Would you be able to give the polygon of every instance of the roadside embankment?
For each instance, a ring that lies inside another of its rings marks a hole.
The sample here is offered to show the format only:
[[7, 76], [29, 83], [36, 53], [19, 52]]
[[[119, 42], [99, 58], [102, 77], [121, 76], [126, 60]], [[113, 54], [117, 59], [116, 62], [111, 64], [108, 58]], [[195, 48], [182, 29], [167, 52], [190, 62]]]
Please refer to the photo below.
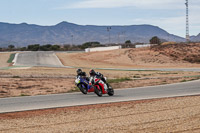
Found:
[[200, 106], [199, 102], [200, 100], [200, 96], [188, 96], [190, 97], [167, 98], [163, 99], [159, 99], [136, 101], [118, 103], [83, 106], [72, 107], [31, 111], [12, 113], [4, 114], [0, 114], [0, 132], [5, 133], [9, 133], [18, 132], [22, 133], [31, 132], [95, 132], [100, 133], [105, 132], [114, 133], [119, 132], [123, 133], [132, 132], [137, 133], [146, 132], [150, 133], [161, 132], [181, 132], [196, 133], [200, 132]]

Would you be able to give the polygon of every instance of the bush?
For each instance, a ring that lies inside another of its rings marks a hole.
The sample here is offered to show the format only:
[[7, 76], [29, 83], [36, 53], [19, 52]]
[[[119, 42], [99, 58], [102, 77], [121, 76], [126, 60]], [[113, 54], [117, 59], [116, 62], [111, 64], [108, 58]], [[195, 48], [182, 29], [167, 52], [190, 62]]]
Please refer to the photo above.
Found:
[[120, 83], [121, 82], [130, 81], [131, 79], [127, 77], [123, 78], [113, 79], [108, 79], [107, 82], [110, 83]]
[[173, 45], [178, 43], [176, 42], [165, 42], [160, 45]]

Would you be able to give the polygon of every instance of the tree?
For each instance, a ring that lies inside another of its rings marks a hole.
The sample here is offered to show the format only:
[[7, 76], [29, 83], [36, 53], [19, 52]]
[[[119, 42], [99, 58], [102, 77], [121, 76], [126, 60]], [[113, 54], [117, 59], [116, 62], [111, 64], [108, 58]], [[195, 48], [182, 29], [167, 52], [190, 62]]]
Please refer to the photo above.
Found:
[[82, 43], [81, 49], [83, 49], [91, 47], [97, 47], [104, 46], [99, 43], [101, 42], [87, 42], [83, 44]]
[[156, 36], [152, 37], [150, 40], [150, 44], [156, 44], [160, 45], [161, 44], [161, 40]]
[[64, 50], [68, 51], [71, 50], [71, 45], [69, 44], [65, 44], [64, 46]]
[[52, 45], [50, 44], [45, 44], [47, 45], [40, 46], [40, 50], [43, 51], [50, 51], [52, 47]]
[[51, 50], [55, 50], [55, 51], [60, 49], [60, 46], [58, 45], [53, 45], [51, 48]]
[[128, 40], [124, 43], [127, 44], [131, 44], [132, 43], [131, 40]]
[[35, 44], [33, 45], [28, 45], [28, 50], [33, 51], [38, 51], [40, 48], [40, 44]]
[[20, 47], [20, 51], [26, 51], [28, 49], [26, 47], [22, 47], [21, 49]]
[[15, 46], [13, 45], [9, 45], [8, 48], [11, 49], [15, 48]]

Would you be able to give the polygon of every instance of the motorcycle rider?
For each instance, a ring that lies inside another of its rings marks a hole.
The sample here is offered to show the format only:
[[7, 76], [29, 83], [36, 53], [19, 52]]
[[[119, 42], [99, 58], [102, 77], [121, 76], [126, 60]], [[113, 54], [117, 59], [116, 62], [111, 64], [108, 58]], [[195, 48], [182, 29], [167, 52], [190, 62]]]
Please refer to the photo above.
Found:
[[104, 74], [102, 74], [98, 72], [95, 72], [92, 68], [89, 72], [90, 76], [90, 79], [89, 83], [93, 85], [94, 83], [94, 78], [98, 78], [102, 80], [106, 86], [104, 87], [107, 92], [108, 87], [109, 87], [103, 75]]
[[86, 74], [86, 73], [81, 70], [83, 69], [77, 69], [76, 73], [77, 71], [77, 77], [80, 76], [81, 76], [87, 80], [89, 81], [89, 79]]

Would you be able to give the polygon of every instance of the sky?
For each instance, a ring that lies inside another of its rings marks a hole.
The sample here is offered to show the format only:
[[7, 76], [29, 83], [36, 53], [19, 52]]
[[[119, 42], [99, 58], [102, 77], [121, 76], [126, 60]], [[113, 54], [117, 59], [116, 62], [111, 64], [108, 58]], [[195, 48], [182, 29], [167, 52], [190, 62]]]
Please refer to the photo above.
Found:
[[[0, 22], [15, 23], [19, 24], [24, 22], [29, 24], [46, 25], [55, 25], [63, 21], [69, 22], [82, 25], [133, 25], [148, 24], [158, 26], [163, 29], [172, 34], [180, 36], [185, 37], [185, 26], [186, 22], [185, 17], [185, 0], [126, 0], [0, 0]], [[196, 35], [200, 33], [200, 0], [189, 0], [190, 35]]]

